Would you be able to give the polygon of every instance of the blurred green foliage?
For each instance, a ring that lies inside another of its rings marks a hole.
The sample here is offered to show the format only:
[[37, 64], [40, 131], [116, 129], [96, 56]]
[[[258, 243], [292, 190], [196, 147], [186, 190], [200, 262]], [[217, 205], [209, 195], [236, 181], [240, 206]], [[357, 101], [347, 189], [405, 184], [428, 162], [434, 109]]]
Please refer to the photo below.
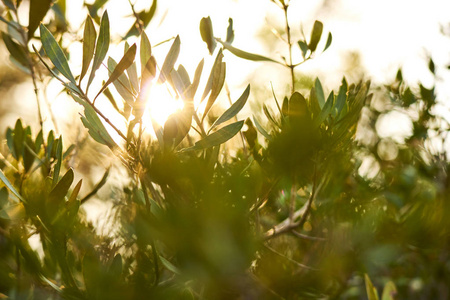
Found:
[[[85, 5], [90, 13], [85, 22], [81, 76], [73, 75], [62, 40], [68, 27], [65, 18], [65, 1], [32, 1], [41, 8], [30, 12], [29, 29], [17, 23], [17, 15], [21, 1], [2, 0], [7, 10], [1, 20], [10, 26], [2, 36], [13, 61], [39, 85], [41, 77], [53, 77], [60, 81], [70, 96], [84, 108], [80, 119], [94, 141], [111, 149], [111, 154], [127, 171], [127, 178], [112, 189], [110, 202], [114, 204], [113, 227], [109, 235], [103, 235], [87, 217], [86, 204], [108, 181], [109, 169], [89, 193], [81, 195], [82, 182], [72, 161], [85, 159], [75, 154], [82, 145], [65, 146], [53, 131], [35, 130], [18, 119], [14, 127], [6, 129], [0, 164], [0, 297], [12, 299], [368, 299], [410, 299], [447, 299], [450, 295], [450, 215], [448, 162], [446, 149], [431, 151], [430, 142], [445, 144], [448, 123], [435, 113], [437, 101], [434, 90], [420, 85], [417, 89], [406, 86], [400, 70], [391, 86], [371, 87], [370, 82], [348, 83], [344, 77], [340, 87], [326, 94], [318, 78], [309, 92], [302, 94], [294, 89], [297, 79], [293, 70], [332, 44], [331, 33], [322, 41], [323, 23], [315, 21], [310, 37], [293, 42], [287, 17], [289, 2], [272, 0], [286, 15], [285, 41], [291, 57], [280, 60], [244, 51], [233, 45], [234, 30], [231, 18], [225, 41], [215, 37], [211, 17], [200, 20], [200, 35], [215, 60], [200, 99], [207, 102], [203, 112], [194, 106], [204, 63], [200, 61], [192, 79], [181, 64], [177, 64], [181, 38], [176, 37], [163, 63], [159, 64], [153, 56], [150, 41], [143, 30], [152, 19], [158, 1], [153, 1], [149, 9], [135, 14], [136, 24], [125, 37], [140, 35], [139, 46], [126, 44], [123, 57], [118, 63], [108, 57], [109, 76], [92, 101], [87, 92], [107, 54], [110, 43], [108, 14], [103, 8], [107, 0]], [[245, 105], [251, 92], [250, 86], [218, 117], [210, 112], [225, 83], [227, 55], [265, 63], [275, 63], [287, 69], [292, 76], [291, 93], [278, 100], [274, 92], [275, 113], [266, 102], [262, 107], [264, 119], [238, 120], [237, 115]], [[154, 123], [155, 139], [144, 137], [142, 125], [143, 108], [150, 89], [157, 83], [167, 85], [184, 103], [184, 108], [171, 115], [163, 127]], [[378, 136], [376, 123], [393, 110], [408, 116], [414, 130], [405, 139]], [[123, 133], [94, 103], [99, 95], [105, 96], [127, 125]], [[300, 62], [293, 61], [291, 48], [299, 46], [302, 54]], [[39, 25], [50, 7], [56, 12], [47, 24]], [[30, 52], [31, 39], [40, 39], [42, 47]], [[436, 67], [430, 59], [430, 72], [436, 76]], [[32, 34], [40, 27], [40, 37]], [[118, 93], [111, 94], [110, 83]]]

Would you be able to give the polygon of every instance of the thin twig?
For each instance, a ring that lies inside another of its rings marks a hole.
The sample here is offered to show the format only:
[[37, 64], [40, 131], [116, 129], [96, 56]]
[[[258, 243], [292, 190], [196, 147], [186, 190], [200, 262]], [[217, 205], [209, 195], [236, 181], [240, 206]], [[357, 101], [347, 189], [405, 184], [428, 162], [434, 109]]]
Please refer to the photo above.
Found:
[[310, 270], [318, 271], [319, 269], [308, 266], [298, 262], [294, 260], [279, 252], [267, 245], [265, 245], [263, 246], [272, 252], [282, 257], [296, 265], [301, 268], [307, 269]]

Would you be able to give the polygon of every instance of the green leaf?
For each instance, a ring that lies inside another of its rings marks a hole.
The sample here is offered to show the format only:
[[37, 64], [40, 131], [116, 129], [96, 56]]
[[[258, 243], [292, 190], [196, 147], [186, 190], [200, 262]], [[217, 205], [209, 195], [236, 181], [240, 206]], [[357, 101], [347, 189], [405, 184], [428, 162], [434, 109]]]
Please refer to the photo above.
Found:
[[368, 275], [366, 273], [365, 276], [365, 282], [366, 290], [368, 298], [368, 300], [379, 300], [378, 294], [376, 289], [373, 285]]
[[211, 19], [209, 16], [206, 18], [202, 18], [200, 22], [200, 31], [202, 39], [207, 45], [210, 54], [211, 56], [214, 51], [216, 46], [216, 42], [214, 38], [212, 23]]
[[116, 81], [124, 72], [129, 66], [131, 66], [134, 61], [134, 60], [136, 53], [136, 44], [133, 44], [128, 50], [116, 66], [112, 72], [109, 78], [105, 84], [102, 87], [94, 99], [95, 100], [107, 87], [110, 83]]
[[77, 197], [81, 188], [82, 183], [82, 179], [80, 179], [78, 183], [76, 185], [71, 194], [69, 200], [68, 198], [68, 203], [71, 203], [77, 200]]
[[0, 190], [0, 209], [2, 209], [8, 202], [9, 197], [9, 193], [6, 187], [2, 187]]
[[32, 0], [31, 2], [30, 0], [28, 31], [28, 40], [29, 40], [33, 37], [34, 33], [39, 25], [39, 24], [43, 19], [49, 10], [52, 3], [52, 0]]
[[272, 140], [272, 137], [270, 135], [262, 126], [257, 120], [254, 115], [253, 117], [253, 123], [254, 123], [257, 130], [268, 140]]
[[2, 170], [0, 168], [0, 179], [11, 192], [20, 200], [25, 203], [26, 203], [26, 201], [17, 191], [11, 183], [4, 174]]
[[[139, 83], [137, 69], [135, 61], [135, 58], [133, 58], [133, 62], [132, 63], [126, 70], [128, 76], [134, 92], [136, 93], [139, 92]], [[130, 48], [128, 43], [126, 41], [125, 44], [124, 56]]]
[[320, 109], [322, 109], [325, 103], [325, 98], [324, 93], [320, 80], [317, 78], [316, 77], [315, 84], [315, 92]]
[[204, 59], [202, 59], [199, 63], [195, 71], [195, 72], [192, 84], [189, 87], [186, 91], [184, 97], [189, 100], [193, 100], [193, 99], [198, 88], [204, 64]]
[[177, 36], [174, 41], [169, 51], [161, 68], [160, 77], [159, 75], [158, 83], [160, 84], [165, 82], [169, 76], [175, 64], [179, 54], [180, 50], [180, 40], [179, 36]]
[[234, 19], [230, 18], [228, 20], [229, 25], [228, 23], [227, 31], [226, 42], [230, 44], [233, 42], [234, 38], [233, 21], [233, 20]]
[[328, 34], [328, 35], [327, 39], [326, 44], [323, 51], [326, 51], [330, 46], [332, 42], [332, 35], [330, 31]]
[[337, 113], [336, 115], [339, 116], [342, 110], [345, 105], [347, 98], [347, 91], [348, 87], [345, 78], [343, 78], [342, 83], [339, 90], [336, 100], [335, 109], [336, 107]]
[[80, 77], [80, 82], [86, 74], [89, 66], [91, 62], [94, 55], [96, 40], [96, 31], [92, 19], [89, 15], [86, 19], [85, 24], [83, 42], [83, 52], [82, 65], [82, 69]]
[[244, 121], [239, 121], [234, 123], [233, 123], [226, 126], [207, 136], [201, 140], [196, 142], [194, 146], [189, 148], [183, 149], [183, 151], [196, 150], [200, 150], [209, 148], [220, 145], [224, 143], [236, 135], [240, 131], [244, 124]]
[[222, 44], [224, 48], [228, 50], [232, 53], [238, 57], [248, 60], [255, 61], [265, 61], [277, 63], [283, 65], [283, 64], [277, 61], [267, 57], [260, 55], [247, 52], [234, 47], [229, 43], [221, 41], [220, 39], [217, 39], [218, 42]]
[[305, 58], [308, 50], [308, 46], [306, 42], [301, 40], [300, 41], [299, 39], [298, 44], [301, 50], [303, 58]]
[[250, 86], [249, 84], [237, 101], [218, 118], [211, 127], [211, 129], [229, 120], [235, 116], [239, 113], [239, 112], [244, 106], [249, 96], [250, 92]]
[[323, 30], [323, 26], [322, 22], [316, 20], [313, 26], [313, 28], [311, 34], [311, 38], [308, 47], [312, 53], [313, 52], [316, 50], [316, 49], [321, 37]]
[[56, 155], [56, 164], [54, 168], [54, 172], [53, 176], [52, 187], [54, 187], [57, 185], [59, 178], [60, 171], [62, 163], [62, 152], [63, 146], [62, 137], [61, 137], [57, 140]]
[[77, 84], [72, 74], [68, 64], [67, 59], [65, 55], [53, 36], [47, 28], [42, 24], [40, 26], [41, 40], [45, 51], [47, 55], [58, 70], [62, 75], [75, 85]]
[[308, 117], [309, 113], [306, 100], [303, 95], [297, 92], [294, 92], [291, 96], [289, 100], [288, 113], [290, 122], [296, 124], [300, 123]]
[[109, 18], [106, 10], [102, 17], [100, 26], [99, 35], [97, 40], [93, 63], [90, 75], [86, 89], [88, 89], [94, 78], [96, 72], [101, 65], [106, 56], [109, 48], [110, 41], [110, 37]]
[[8, 51], [13, 58], [24, 67], [28, 69], [29, 69], [29, 65], [26, 52], [24, 47], [17, 43], [7, 34], [3, 32], [2, 33], [2, 38]]
[[175, 274], [180, 275], [181, 273], [181, 271], [169, 261], [163, 257], [161, 256], [159, 256], [161, 262], [167, 269]]
[[222, 49], [219, 49], [217, 55], [206, 84], [205, 87], [204, 91], [201, 98], [200, 102], [204, 102], [203, 101], [209, 93], [211, 90], [213, 83], [213, 78], [217, 68], [220, 68], [222, 61], [223, 58]]
[[52, 206], [52, 205], [56, 206], [63, 202], [65, 197], [67, 194], [73, 182], [74, 178], [74, 173], [72, 169], [70, 168], [57, 184], [51, 191], [49, 195], [48, 201], [48, 205]]
[[146, 35], [145, 31], [142, 31], [141, 35], [140, 46], [140, 53], [141, 73], [141, 77], [144, 72], [145, 68], [145, 67], [152, 54], [152, 51], [150, 42], [147, 35]]
[[[135, 98], [132, 92], [132, 90], [131, 85], [128, 78], [125, 73], [122, 72], [117, 79], [113, 81], [113, 84], [117, 91], [127, 104], [131, 106], [134, 104]], [[113, 72], [116, 68], [117, 67], [117, 63], [110, 56], [108, 59], [108, 64], [109, 76], [111, 76]]]
[[217, 98], [221, 91], [225, 81], [226, 71], [226, 63], [224, 62], [220, 62], [214, 70], [213, 74], [212, 81], [211, 93], [207, 102], [204, 112], [202, 116], [202, 122], [208, 113]]
[[272, 115], [271, 109], [269, 112], [269, 109], [266, 104], [263, 104], [263, 111], [265, 115], [271, 123], [275, 126], [280, 128], [280, 124], [278, 123]]
[[385, 284], [382, 295], [382, 300], [395, 300], [395, 296], [397, 295], [397, 289], [394, 283], [395, 282], [390, 281]]
[[318, 118], [316, 120], [316, 125], [320, 125], [328, 116], [332, 111], [334, 102], [334, 92], [332, 91], [329, 96], [323, 108], [320, 113]]
[[16, 11], [16, 8], [12, 0], [2, 0], [3, 4], [9, 8], [10, 9], [14, 11]]

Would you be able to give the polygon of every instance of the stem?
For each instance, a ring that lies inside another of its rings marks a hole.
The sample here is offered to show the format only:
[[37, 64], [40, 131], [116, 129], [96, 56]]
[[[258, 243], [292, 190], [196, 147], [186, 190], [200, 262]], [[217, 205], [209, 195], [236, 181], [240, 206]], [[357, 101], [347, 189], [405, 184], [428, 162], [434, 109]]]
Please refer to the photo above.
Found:
[[290, 28], [288, 20], [288, 4], [284, 4], [283, 7], [285, 18], [286, 28], [287, 40], [289, 52], [289, 64], [286, 66], [290, 69], [291, 79], [291, 93], [295, 93], [295, 78], [294, 69], [295, 67], [292, 62], [292, 46]]

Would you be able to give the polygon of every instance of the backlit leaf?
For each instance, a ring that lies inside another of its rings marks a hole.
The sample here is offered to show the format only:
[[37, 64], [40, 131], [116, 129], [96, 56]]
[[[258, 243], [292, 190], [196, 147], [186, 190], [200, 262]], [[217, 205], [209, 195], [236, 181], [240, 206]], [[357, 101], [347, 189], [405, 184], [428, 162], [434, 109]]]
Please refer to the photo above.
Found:
[[222, 61], [223, 57], [222, 50], [221, 48], [218, 52], [210, 74], [200, 101], [201, 103], [204, 100], [211, 90], [212, 88], [214, 73], [215, 73], [217, 68], [220, 68]]
[[366, 273], [365, 276], [365, 281], [366, 291], [368, 298], [368, 300], [379, 300], [378, 294], [376, 289], [373, 285], [368, 275]]
[[159, 256], [161, 262], [167, 269], [175, 274], [180, 275], [181, 273], [181, 271], [169, 261], [163, 257], [161, 256]]
[[233, 21], [232, 17], [231, 19], [230, 17], [228, 21], [229, 24], [227, 28], [227, 31], [226, 42], [230, 44], [233, 42], [234, 38]]
[[47, 28], [42, 24], [40, 26], [41, 40], [45, 51], [47, 55], [58, 70], [62, 75], [75, 85], [76, 83], [68, 64], [67, 59], [65, 55], [53, 36]]
[[110, 40], [110, 36], [109, 19], [107, 11], [105, 11], [102, 17], [100, 26], [99, 35], [97, 41], [94, 55], [94, 59], [92, 67], [87, 86], [87, 90], [95, 77], [95, 73], [101, 65], [106, 56], [109, 48]]
[[3, 32], [2, 33], [2, 37], [6, 47], [11, 56], [12, 57], [24, 67], [28, 69], [28, 61], [26, 52], [25, 48], [17, 43], [7, 34]]
[[160, 77], [159, 75], [158, 83], [164, 83], [167, 79], [176, 62], [177, 59], [180, 51], [180, 40], [179, 36], [177, 36], [174, 41], [169, 51], [161, 68]]
[[141, 35], [140, 44], [140, 55], [141, 71], [141, 75], [143, 74], [145, 66], [150, 58], [152, 54], [152, 51], [150, 42], [147, 35], [146, 35], [145, 31], [142, 31]]
[[253, 115], [253, 123], [254, 123], [256, 128], [267, 140], [271, 140], [273, 138], [270, 135], [262, 126]]
[[230, 45], [232, 44], [225, 42], [224, 42], [218, 39], [216, 40], [221, 43], [225, 49], [229, 50], [230, 52], [239, 57], [247, 60], [256, 61], [267, 61], [282, 64], [282, 63], [267, 57], [261, 55], [255, 54], [241, 50]]
[[94, 54], [95, 49], [96, 37], [96, 31], [91, 17], [89, 15], [86, 19], [85, 24], [83, 42], [83, 49], [82, 70], [80, 76], [80, 83], [82, 79], [86, 74]]
[[313, 26], [313, 28], [311, 34], [311, 38], [308, 47], [312, 53], [313, 52], [316, 50], [316, 49], [321, 37], [323, 30], [323, 26], [322, 22], [316, 20]]
[[106, 83], [104, 84], [94, 99], [98, 97], [107, 87], [108, 85], [118, 79], [124, 72], [129, 66], [131, 66], [134, 61], [134, 60], [136, 53], [136, 44], [133, 44], [128, 50], [119, 62], [115, 67]]
[[[28, 40], [29, 40], [33, 37], [34, 33], [39, 25], [39, 24], [43, 19], [49, 10], [52, 3], [52, 0], [32, 0], [30, 2], [28, 30]], [[42, 36], [42, 31], [41, 34]]]
[[305, 41], [300, 40], [299, 39], [298, 44], [301, 50], [303, 58], [305, 58], [308, 50], [308, 46]]
[[0, 168], [0, 179], [9, 190], [19, 199], [23, 202], [26, 203], [26, 201], [17, 191], [11, 183], [4, 174], [2, 170]]
[[[113, 81], [113, 84], [117, 91], [120, 95], [125, 101], [127, 103], [130, 105], [134, 105], [134, 94], [133, 96], [131, 85], [128, 78], [125, 73], [122, 72], [118, 77], [117, 79]], [[108, 58], [108, 66], [109, 74], [111, 77], [113, 70], [117, 68], [117, 64], [112, 57]]]
[[211, 19], [209, 16], [206, 18], [202, 18], [200, 22], [200, 31], [202, 39], [207, 45], [210, 54], [211, 56], [214, 51], [216, 46], [216, 42], [214, 38], [212, 23]]
[[329, 32], [326, 43], [325, 47], [323, 51], [326, 51], [330, 46], [332, 42], [332, 36], [331, 32]]
[[204, 59], [202, 59], [199, 63], [195, 71], [193, 81], [192, 83], [186, 91], [184, 97], [185, 95], [185, 99], [187, 99], [192, 100], [194, 97], [198, 87], [203, 68], [204, 63]]
[[57, 140], [56, 153], [56, 163], [54, 169], [53, 179], [52, 183], [52, 187], [54, 187], [57, 185], [59, 178], [60, 171], [62, 163], [62, 156], [63, 142], [61, 137]]
[[325, 103], [325, 98], [324, 93], [320, 80], [317, 78], [316, 77], [315, 84], [315, 91], [318, 103], [320, 107], [320, 109], [322, 109]]
[[244, 121], [239, 121], [228, 125], [207, 136], [200, 141], [196, 142], [194, 146], [183, 150], [183, 151], [194, 150], [200, 150], [209, 148], [220, 145], [224, 143], [236, 135], [240, 131], [244, 124]]
[[72, 185], [74, 178], [74, 173], [72, 169], [69, 169], [66, 173], [57, 184], [51, 191], [49, 195], [49, 200], [48, 200], [50, 205], [56, 205], [63, 202], [64, 198], [69, 190], [71, 185]]
[[221, 62], [214, 70], [212, 83], [211, 92], [211, 93], [208, 100], [202, 117], [202, 122], [204, 118], [205, 118], [221, 91], [225, 81], [226, 71], [226, 64], [225, 62]]
[[229, 120], [235, 116], [236, 116], [238, 112], [242, 109], [247, 101], [248, 98], [250, 93], [250, 86], [249, 84], [237, 101], [218, 118], [211, 127], [212, 128], [213, 128]]
[[397, 294], [397, 289], [394, 283], [395, 282], [390, 281], [386, 283], [384, 287], [381, 300], [394, 300], [397, 298], [395, 297]]

